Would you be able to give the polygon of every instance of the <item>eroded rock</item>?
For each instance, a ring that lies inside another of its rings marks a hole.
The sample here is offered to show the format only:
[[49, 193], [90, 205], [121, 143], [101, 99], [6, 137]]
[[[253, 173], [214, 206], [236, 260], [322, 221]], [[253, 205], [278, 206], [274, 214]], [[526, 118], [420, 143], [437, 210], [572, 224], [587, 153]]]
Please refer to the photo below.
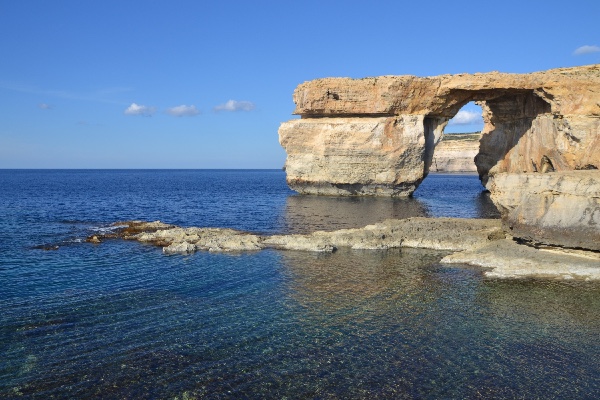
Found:
[[424, 177], [423, 170], [427, 151], [431, 153], [441, 134], [441, 126], [430, 123], [426, 139], [424, 131], [424, 115], [405, 115], [397, 117], [325, 118], [316, 118], [293, 120], [282, 124], [279, 130], [280, 142], [287, 152], [286, 169], [288, 186], [302, 194], [339, 195], [365, 195], [408, 196], [415, 190]]
[[469, 101], [476, 101], [482, 106], [485, 125], [476, 162], [478, 172], [484, 184], [492, 174], [507, 172], [532, 172], [541, 169], [540, 160], [547, 156], [557, 172], [585, 167], [599, 168], [600, 152], [589, 150], [600, 147], [600, 64], [525, 74], [498, 73], [445, 75], [433, 77], [393, 76], [360, 79], [340, 78], [325, 78], [302, 83], [294, 91], [295, 113], [303, 118], [282, 124], [279, 133], [280, 142], [288, 154], [286, 168], [289, 186], [302, 193], [360, 195], [409, 195], [429, 171], [435, 146], [446, 123]]
[[482, 136], [481, 134], [475, 133], [473, 134], [460, 134], [444, 135], [441, 141], [436, 145], [432, 164], [430, 168], [430, 172], [478, 172], [474, 160], [479, 151], [479, 142]]
[[588, 252], [574, 252], [562, 249], [539, 249], [517, 243], [513, 240], [500, 240], [488, 243], [484, 246], [454, 253], [443, 258], [441, 262], [447, 264], [463, 263], [486, 268], [484, 275], [489, 278], [538, 278], [564, 280], [600, 280], [600, 253]]
[[538, 243], [600, 251], [600, 170], [581, 170], [575, 171], [544, 173], [496, 174], [490, 178], [488, 185], [491, 191], [491, 197], [501, 213], [505, 228], [512, 235], [521, 239]]
[[[356, 229], [343, 229], [329, 232], [321, 231], [303, 235], [294, 234], [286, 235], [259, 236], [230, 229], [212, 228], [183, 228], [170, 225], [170, 228], [155, 230], [156, 226], [148, 225], [152, 232], [139, 232], [135, 235], [98, 235], [101, 239], [118, 237], [163, 246], [163, 254], [188, 254], [198, 251], [254, 251], [267, 248], [331, 253], [340, 248], [359, 250], [383, 250], [405, 248], [416, 248], [440, 250], [454, 253], [443, 258], [442, 263], [454, 263], [475, 265], [491, 270], [485, 272], [486, 276], [500, 278], [517, 278], [532, 277], [561, 279], [600, 280], [600, 252], [551, 248], [538, 249], [516, 242], [505, 235], [501, 228], [501, 221], [488, 219], [420, 218], [390, 220]], [[121, 222], [121, 232], [127, 231], [127, 222]], [[136, 229], [142, 226], [139, 221], [134, 221]]]

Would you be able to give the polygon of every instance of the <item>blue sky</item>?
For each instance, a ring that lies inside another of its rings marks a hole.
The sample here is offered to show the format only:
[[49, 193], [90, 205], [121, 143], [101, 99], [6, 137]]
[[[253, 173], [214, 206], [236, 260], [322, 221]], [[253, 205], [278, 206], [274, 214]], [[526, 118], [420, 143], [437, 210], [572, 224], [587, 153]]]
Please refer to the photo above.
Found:
[[[370, 76], [411, 74], [419, 76], [497, 71], [522, 73], [554, 68], [600, 63], [600, 1], [505, 1], [501, 2], [461, 1], [230, 1], [52, 1], [0, 1], [0, 168], [281, 168], [286, 155], [278, 143], [277, 130], [280, 123], [292, 118], [294, 87], [305, 81], [321, 77], [344, 76], [358, 78]], [[450, 125], [448, 131], [477, 131], [477, 124]]]

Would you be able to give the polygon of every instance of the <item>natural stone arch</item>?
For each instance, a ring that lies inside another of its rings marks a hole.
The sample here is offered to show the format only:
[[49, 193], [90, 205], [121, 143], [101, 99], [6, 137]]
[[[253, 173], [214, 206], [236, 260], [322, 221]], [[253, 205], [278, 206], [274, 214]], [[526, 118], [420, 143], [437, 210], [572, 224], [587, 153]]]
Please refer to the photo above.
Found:
[[[553, 119], [550, 105], [532, 90], [508, 89], [490, 89], [488, 90], [470, 91], [462, 90], [450, 92], [449, 97], [454, 100], [449, 102], [448, 106], [427, 116], [426, 121], [446, 121], [454, 117], [459, 110], [472, 100], [482, 107], [484, 127], [478, 153], [474, 160], [480, 178], [483, 184], [487, 183], [489, 173], [505, 172], [511, 170], [513, 163], [524, 172], [534, 172], [538, 170], [541, 158], [546, 155], [554, 159], [561, 169], [569, 169], [564, 160], [554, 149], [538, 144], [532, 147], [531, 143], [537, 137], [548, 136], [548, 132], [539, 133], [548, 128], [547, 119]], [[425, 176], [428, 172], [435, 149], [435, 136], [427, 133], [430, 129], [426, 125], [425, 130], [428, 143], [426, 150]], [[520, 148], [519, 144], [526, 135], [532, 136], [524, 141], [528, 143]], [[531, 163], [521, 160], [525, 153]]]
[[288, 154], [286, 168], [288, 185], [301, 193], [313, 194], [406, 196], [412, 193], [428, 173], [435, 147], [447, 122], [468, 101], [478, 101], [482, 105], [485, 128], [476, 162], [482, 182], [487, 185], [491, 175], [506, 172], [533, 172], [543, 156], [549, 157], [558, 172], [600, 166], [600, 151], [589, 151], [600, 146], [600, 66], [591, 66], [561, 69], [529, 74], [503, 74], [499, 73], [444, 75], [435, 77], [393, 76], [360, 79], [328, 78], [302, 83], [294, 92], [295, 112], [301, 119], [283, 123], [279, 129], [280, 142]]

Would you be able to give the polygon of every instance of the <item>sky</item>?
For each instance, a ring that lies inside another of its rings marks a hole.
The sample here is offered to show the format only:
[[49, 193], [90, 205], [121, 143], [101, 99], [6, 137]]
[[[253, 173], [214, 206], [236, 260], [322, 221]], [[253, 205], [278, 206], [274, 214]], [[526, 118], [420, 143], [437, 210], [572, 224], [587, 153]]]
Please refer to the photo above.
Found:
[[[281, 123], [294, 117], [293, 89], [302, 82], [323, 77], [366, 77], [384, 75], [410, 75], [423, 76], [494, 71], [524, 73], [562, 67], [600, 63], [600, 1], [506, 0], [502, 2], [462, 1], [284, 1], [188, 1], [178, 0], [162, 1], [0, 0], [0, 168], [282, 168], [286, 156], [278, 141], [277, 129]], [[446, 132], [471, 132], [481, 128], [480, 108], [468, 104], [451, 122]]]

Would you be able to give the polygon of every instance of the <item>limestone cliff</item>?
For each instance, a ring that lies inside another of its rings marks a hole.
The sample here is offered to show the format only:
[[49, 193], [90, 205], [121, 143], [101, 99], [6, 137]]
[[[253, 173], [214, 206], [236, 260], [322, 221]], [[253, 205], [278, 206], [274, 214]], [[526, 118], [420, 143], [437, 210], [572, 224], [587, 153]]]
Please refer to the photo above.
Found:
[[492, 199], [501, 212], [504, 226], [511, 235], [526, 240], [539, 243], [600, 251], [600, 173], [594, 169], [589, 171], [574, 171], [555, 173], [499, 173], [490, 178], [489, 185]]
[[433, 157], [433, 161], [429, 171], [433, 172], [476, 172], [477, 170], [474, 160], [479, 151], [479, 142], [482, 135], [478, 133], [474, 134], [450, 134], [444, 135], [441, 141], [436, 145]]
[[[286, 164], [287, 182], [295, 190], [301, 193], [334, 195], [336, 194], [406, 196], [412, 193], [424, 177], [422, 167], [415, 169], [415, 165], [423, 165], [424, 156], [427, 146], [424, 130], [424, 117], [416, 114], [395, 117], [331, 118], [314, 118], [293, 120], [282, 124], [279, 130], [281, 143], [288, 153]], [[431, 131], [427, 135], [440, 137], [441, 130]], [[431, 149], [437, 140], [431, 138]]]
[[[279, 130], [280, 142], [288, 154], [286, 168], [290, 187], [303, 193], [334, 194], [409, 195], [427, 174], [432, 161], [434, 148], [447, 122], [469, 101], [475, 101], [482, 106], [485, 126], [476, 160], [477, 170], [485, 185], [489, 175], [504, 172], [531, 172], [541, 169], [541, 157], [548, 156], [557, 172], [590, 166], [600, 167], [600, 152], [595, 150], [600, 144], [600, 64], [580, 67], [565, 68], [527, 74], [490, 73], [447, 75], [421, 78], [413, 76], [388, 76], [361, 79], [339, 78], [325, 78], [302, 83], [294, 92], [295, 112], [302, 119], [284, 123]], [[359, 119], [368, 125], [361, 125]]]
[[430, 170], [435, 150], [447, 123], [468, 101], [475, 101], [482, 107], [484, 127], [477, 151], [473, 150], [463, 158], [474, 156], [476, 167], [483, 184], [491, 191], [493, 200], [502, 212], [504, 226], [513, 236], [537, 243], [600, 250], [599, 220], [600, 144], [600, 64], [525, 74], [497, 73], [445, 75], [435, 77], [393, 76], [360, 79], [326, 78], [303, 83], [294, 92], [295, 112], [301, 119], [283, 123], [279, 131], [280, 142], [287, 152], [286, 170], [288, 183], [292, 189], [309, 194], [370, 195], [408, 196], [413, 192]]

